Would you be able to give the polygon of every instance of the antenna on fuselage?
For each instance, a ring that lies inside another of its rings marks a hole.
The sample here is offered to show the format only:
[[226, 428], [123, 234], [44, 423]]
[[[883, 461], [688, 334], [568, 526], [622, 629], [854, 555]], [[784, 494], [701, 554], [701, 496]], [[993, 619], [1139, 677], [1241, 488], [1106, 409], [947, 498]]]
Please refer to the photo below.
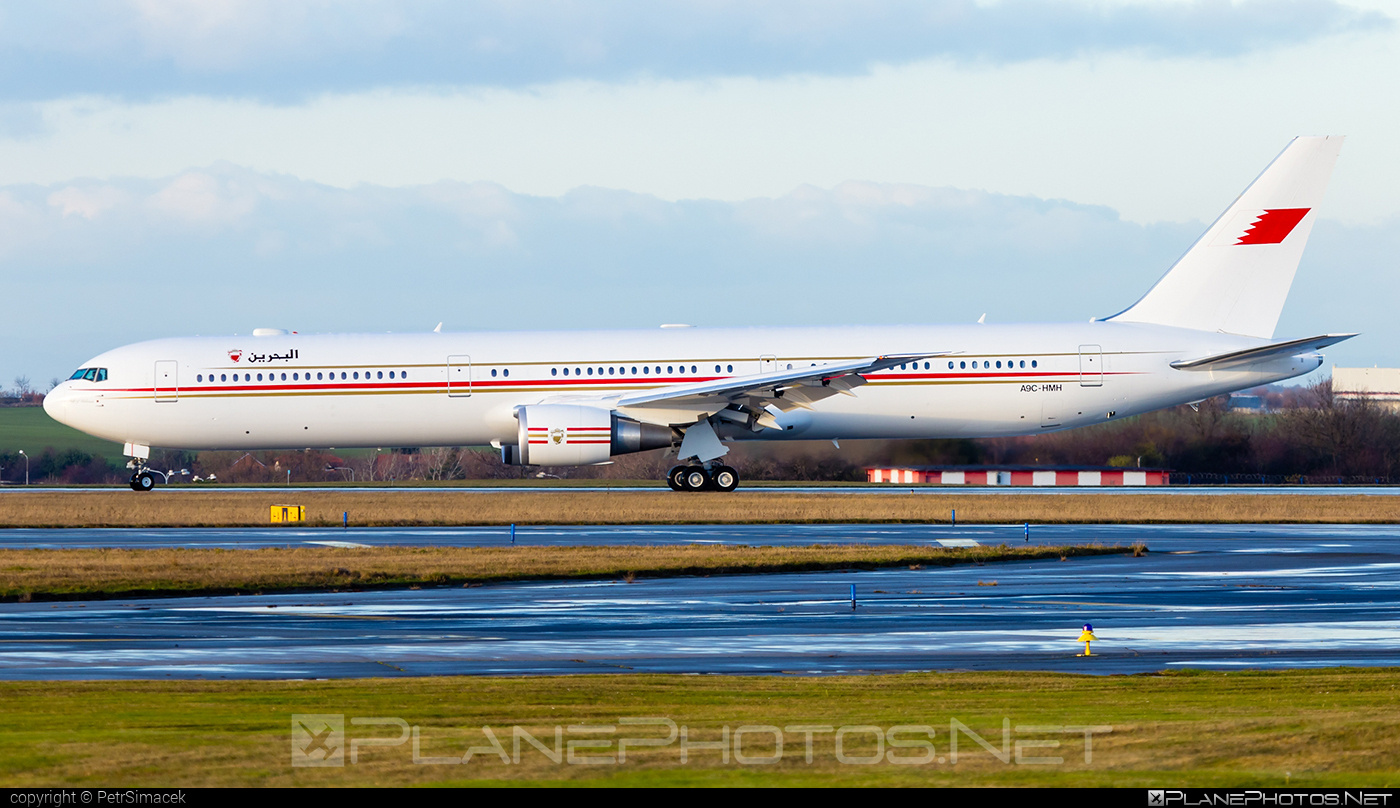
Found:
[[435, 328], [433, 329], [433, 333], [440, 333], [442, 328], [443, 323], [439, 322]]
[[978, 318], [977, 323], [980, 324], [985, 324], [986, 313], [984, 313]]

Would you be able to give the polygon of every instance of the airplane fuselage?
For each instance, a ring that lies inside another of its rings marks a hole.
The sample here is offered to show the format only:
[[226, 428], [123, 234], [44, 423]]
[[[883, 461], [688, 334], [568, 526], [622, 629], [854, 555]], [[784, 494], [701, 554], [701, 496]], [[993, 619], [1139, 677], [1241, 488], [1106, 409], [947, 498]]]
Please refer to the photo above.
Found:
[[[145, 341], [101, 354], [84, 365], [105, 370], [105, 380], [70, 379], [50, 393], [45, 406], [55, 418], [91, 434], [119, 442], [180, 449], [280, 449], [507, 444], [517, 440], [517, 407], [573, 398], [604, 403], [631, 393], [879, 355], [893, 347], [934, 355], [866, 375], [866, 384], [814, 407], [775, 412], [777, 428], [716, 424], [721, 439], [744, 440], [989, 437], [1027, 435], [1102, 422], [1307, 373], [1323, 361], [1316, 353], [1285, 357], [1227, 371], [1174, 370], [1170, 362], [1267, 344], [1267, 340], [1138, 323], [1093, 322], [1077, 324], [775, 328], [664, 328], [654, 330], [202, 337]], [[637, 410], [623, 412], [652, 423], [684, 425], [709, 414]]]

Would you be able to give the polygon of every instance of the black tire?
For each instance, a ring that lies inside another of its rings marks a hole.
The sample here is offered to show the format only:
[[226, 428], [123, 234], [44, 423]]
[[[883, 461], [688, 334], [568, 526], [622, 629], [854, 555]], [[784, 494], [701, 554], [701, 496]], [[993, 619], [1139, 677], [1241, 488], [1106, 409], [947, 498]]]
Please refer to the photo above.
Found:
[[685, 491], [699, 491], [704, 490], [710, 485], [710, 478], [703, 467], [699, 466], [691, 466], [685, 468], [682, 477], [682, 484]]
[[722, 492], [731, 492], [737, 488], [740, 480], [737, 471], [731, 467], [721, 465], [714, 469], [711, 478], [714, 490]]
[[669, 488], [674, 491], [685, 491], [682, 479], [684, 472], [688, 470], [686, 466], [676, 466], [668, 471], [666, 481]]
[[141, 491], [152, 491], [156, 485], [156, 480], [154, 475], [149, 472], [142, 472], [134, 478], [133, 485], [134, 490]]

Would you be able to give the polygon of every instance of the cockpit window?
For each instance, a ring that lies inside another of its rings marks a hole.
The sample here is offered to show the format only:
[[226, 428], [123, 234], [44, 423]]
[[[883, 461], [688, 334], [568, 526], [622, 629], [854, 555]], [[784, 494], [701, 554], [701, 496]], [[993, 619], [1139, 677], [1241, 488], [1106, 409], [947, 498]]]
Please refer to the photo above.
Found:
[[89, 381], [102, 382], [107, 380], [108, 374], [108, 369], [104, 368], [79, 368], [69, 379], [74, 380], [80, 379]]

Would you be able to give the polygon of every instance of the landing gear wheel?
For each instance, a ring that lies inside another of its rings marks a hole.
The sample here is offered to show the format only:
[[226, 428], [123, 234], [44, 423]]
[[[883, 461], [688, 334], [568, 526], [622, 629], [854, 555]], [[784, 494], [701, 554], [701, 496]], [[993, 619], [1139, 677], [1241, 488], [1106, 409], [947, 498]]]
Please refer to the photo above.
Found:
[[669, 488], [674, 491], [681, 491], [685, 490], [683, 479], [684, 473], [689, 470], [687, 466], [676, 466], [669, 470], [667, 474], [666, 481]]
[[721, 465], [712, 470], [711, 480], [714, 490], [722, 492], [731, 492], [737, 488], [739, 481], [739, 476], [736, 470], [730, 467]]
[[131, 483], [132, 489], [136, 491], [149, 491], [153, 490], [156, 484], [155, 476], [149, 472], [142, 472], [133, 476]]
[[685, 468], [682, 475], [682, 483], [684, 490], [693, 492], [703, 490], [708, 486], [710, 479], [703, 468], [699, 466], [691, 466]]

